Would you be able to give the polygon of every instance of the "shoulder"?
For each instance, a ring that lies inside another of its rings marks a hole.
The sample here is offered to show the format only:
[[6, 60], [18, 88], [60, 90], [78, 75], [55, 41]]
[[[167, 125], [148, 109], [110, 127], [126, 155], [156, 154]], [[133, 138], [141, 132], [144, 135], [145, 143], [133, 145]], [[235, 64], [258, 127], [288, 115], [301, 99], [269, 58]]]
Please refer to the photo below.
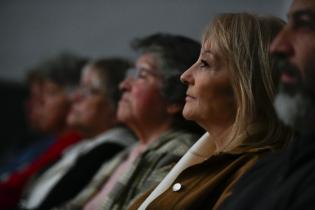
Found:
[[162, 153], [166, 152], [170, 152], [175, 155], [182, 155], [198, 140], [199, 136], [195, 134], [187, 132], [181, 131], [173, 131], [162, 137], [163, 138], [164, 138], [159, 146], [158, 145], [157, 151]]

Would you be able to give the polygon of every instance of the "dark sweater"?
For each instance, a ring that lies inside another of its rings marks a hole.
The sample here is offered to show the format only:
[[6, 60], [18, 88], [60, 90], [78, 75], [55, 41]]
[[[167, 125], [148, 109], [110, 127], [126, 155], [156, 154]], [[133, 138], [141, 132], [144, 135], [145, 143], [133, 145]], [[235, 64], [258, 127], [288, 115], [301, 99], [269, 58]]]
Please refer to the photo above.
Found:
[[279, 210], [283, 209], [288, 210], [294, 209], [298, 210], [315, 209], [315, 133], [307, 135], [296, 136], [295, 140], [285, 149], [276, 153], [268, 155], [257, 163], [249, 172], [244, 175], [236, 185], [231, 195], [220, 208], [222, 210], [245, 210], [249, 209], [262, 210], [271, 210], [275, 209]]

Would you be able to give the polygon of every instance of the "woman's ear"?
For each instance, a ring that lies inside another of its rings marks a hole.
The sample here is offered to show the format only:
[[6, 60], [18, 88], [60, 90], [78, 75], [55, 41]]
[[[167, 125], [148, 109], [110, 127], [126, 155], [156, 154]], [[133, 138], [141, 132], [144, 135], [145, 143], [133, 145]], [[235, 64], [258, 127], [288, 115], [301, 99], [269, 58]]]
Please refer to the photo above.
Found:
[[176, 114], [182, 111], [182, 106], [178, 104], [171, 104], [167, 106], [167, 113], [170, 114]]

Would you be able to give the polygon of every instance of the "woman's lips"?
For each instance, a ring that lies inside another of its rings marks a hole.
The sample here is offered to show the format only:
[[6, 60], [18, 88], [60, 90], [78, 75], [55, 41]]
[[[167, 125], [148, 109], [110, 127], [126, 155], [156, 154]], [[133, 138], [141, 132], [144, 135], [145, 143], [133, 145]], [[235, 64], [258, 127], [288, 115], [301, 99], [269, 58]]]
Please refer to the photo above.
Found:
[[119, 106], [124, 106], [129, 103], [129, 97], [127, 95], [123, 95], [119, 101]]
[[185, 101], [190, 101], [195, 100], [195, 97], [188, 95], [186, 95]]
[[125, 94], [123, 94], [120, 100], [120, 102], [123, 102], [128, 101], [128, 96]]

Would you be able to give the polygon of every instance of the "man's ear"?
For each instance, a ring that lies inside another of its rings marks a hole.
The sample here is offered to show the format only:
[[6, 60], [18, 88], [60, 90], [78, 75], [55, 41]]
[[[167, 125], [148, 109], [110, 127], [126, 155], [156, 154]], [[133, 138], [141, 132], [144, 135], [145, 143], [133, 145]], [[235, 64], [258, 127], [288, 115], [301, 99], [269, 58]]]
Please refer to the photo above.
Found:
[[182, 111], [182, 106], [178, 104], [171, 104], [167, 106], [167, 113], [170, 114], [176, 114]]

